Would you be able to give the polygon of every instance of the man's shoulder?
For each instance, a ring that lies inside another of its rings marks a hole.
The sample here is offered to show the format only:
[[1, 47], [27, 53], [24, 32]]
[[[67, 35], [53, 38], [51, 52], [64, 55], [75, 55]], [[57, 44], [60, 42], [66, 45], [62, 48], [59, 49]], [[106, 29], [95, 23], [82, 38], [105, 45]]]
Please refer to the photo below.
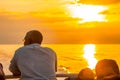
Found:
[[48, 47], [43, 47], [43, 49], [44, 49], [51, 52], [55, 53], [54, 50]]
[[20, 52], [26, 49], [26, 48], [27, 47], [23, 46], [17, 49], [16, 50], [15, 52]]

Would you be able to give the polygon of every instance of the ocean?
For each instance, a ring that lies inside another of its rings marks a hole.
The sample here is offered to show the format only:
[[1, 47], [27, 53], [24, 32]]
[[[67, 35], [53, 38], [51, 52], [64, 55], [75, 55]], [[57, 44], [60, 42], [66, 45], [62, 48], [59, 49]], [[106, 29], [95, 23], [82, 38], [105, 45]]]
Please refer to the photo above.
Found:
[[[51, 48], [56, 52], [58, 61], [58, 70], [59, 72], [57, 73], [77, 73], [82, 69], [88, 67], [94, 70], [95, 66], [97, 62], [98, 61], [104, 59], [112, 59], [116, 60], [116, 61], [120, 67], [120, 59], [119, 55], [120, 51], [120, 44], [43, 44], [42, 46], [50, 47]], [[0, 61], [3, 65], [4, 69], [6, 75], [11, 74], [8, 69], [10, 62], [10, 61], [14, 54], [14, 51], [18, 48], [24, 45], [18, 44], [1, 44], [0, 47]]]

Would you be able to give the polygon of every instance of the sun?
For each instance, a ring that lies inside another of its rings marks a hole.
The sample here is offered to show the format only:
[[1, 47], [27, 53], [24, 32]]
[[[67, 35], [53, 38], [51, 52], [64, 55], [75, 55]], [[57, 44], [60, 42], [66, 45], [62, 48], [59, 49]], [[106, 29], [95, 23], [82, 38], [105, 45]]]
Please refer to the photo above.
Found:
[[91, 22], [95, 22], [93, 21], [98, 22], [106, 22], [107, 21], [105, 17], [107, 16], [104, 15], [99, 13], [105, 10], [107, 10], [107, 7], [103, 6], [93, 5], [81, 4], [77, 5], [79, 4], [73, 4], [75, 5], [71, 5], [67, 6], [69, 11], [70, 11], [70, 15], [74, 18], [78, 18], [83, 19], [78, 22], [80, 23]]

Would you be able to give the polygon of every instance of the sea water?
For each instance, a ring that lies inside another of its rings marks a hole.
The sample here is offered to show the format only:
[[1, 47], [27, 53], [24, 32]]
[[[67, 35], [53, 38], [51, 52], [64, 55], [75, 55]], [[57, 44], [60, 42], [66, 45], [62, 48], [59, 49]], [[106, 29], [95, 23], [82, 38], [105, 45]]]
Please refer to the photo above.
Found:
[[[116, 60], [116, 61], [120, 67], [120, 59], [119, 55], [120, 51], [120, 44], [43, 44], [42, 46], [50, 47], [51, 48], [56, 52], [58, 61], [58, 71], [62, 73], [62, 71], [67, 73], [77, 73], [82, 69], [87, 67], [91, 67], [89, 68], [94, 69], [95, 65], [97, 62], [98, 61], [102, 59], [112, 59]], [[0, 47], [0, 61], [3, 65], [4, 69], [6, 75], [11, 74], [8, 69], [10, 62], [10, 61], [13, 56], [16, 49], [23, 46], [24, 45], [18, 44], [1, 44]]]

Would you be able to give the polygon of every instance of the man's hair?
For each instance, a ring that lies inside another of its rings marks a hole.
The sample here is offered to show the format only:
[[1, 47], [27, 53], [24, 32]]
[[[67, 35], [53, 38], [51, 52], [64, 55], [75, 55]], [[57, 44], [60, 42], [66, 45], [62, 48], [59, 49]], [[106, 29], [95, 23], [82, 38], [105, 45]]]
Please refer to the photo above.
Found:
[[35, 43], [41, 44], [42, 40], [43, 40], [43, 36], [42, 36], [41, 32], [40, 32], [36, 30], [32, 30], [28, 32], [27, 31], [25, 38], [24, 37], [25, 42], [24, 40], [24, 45], [27, 45]]
[[78, 75], [78, 80], [94, 80], [95, 75], [94, 75], [93, 71], [89, 68], [85, 68], [81, 70]]
[[95, 69], [98, 80], [99, 79], [109, 75], [110, 75], [114, 74], [112, 73], [119, 74], [119, 68], [115, 60], [109, 59], [102, 59], [104, 60], [100, 60], [96, 65]]

